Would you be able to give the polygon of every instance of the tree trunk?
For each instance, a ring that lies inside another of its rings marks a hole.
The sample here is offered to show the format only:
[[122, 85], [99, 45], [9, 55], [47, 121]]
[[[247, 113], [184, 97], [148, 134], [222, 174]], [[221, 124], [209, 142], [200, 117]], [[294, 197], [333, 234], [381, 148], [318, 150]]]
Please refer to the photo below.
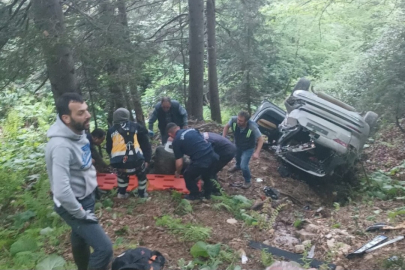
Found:
[[[186, 107], [187, 105], [187, 95], [188, 97], [187, 90], [187, 80], [186, 59], [184, 51], [184, 39], [183, 24], [183, 20], [181, 16], [179, 19], [179, 26], [181, 35], [180, 36], [180, 49], [182, 58], [183, 72], [183, 103]], [[182, 14], [182, 9], [181, 4], [182, 0], [179, 0], [179, 15]]]
[[199, 120], [203, 120], [203, 93], [204, 55], [204, 19], [203, 14], [204, 8], [204, 4], [203, 0], [188, 0], [189, 8], [189, 41], [190, 45], [189, 60], [189, 95], [188, 106], [190, 118], [193, 118]]
[[71, 50], [67, 43], [67, 39], [65, 37], [65, 28], [62, 8], [59, 0], [32, 0], [32, 5], [35, 23], [42, 33], [44, 38], [42, 46], [52, 91], [55, 101], [64, 93], [69, 92], [79, 92], [77, 79], [74, 66], [74, 62]]
[[211, 119], [218, 123], [222, 123], [220, 107], [218, 88], [218, 84], [216, 64], [216, 42], [215, 29], [216, 25], [215, 8], [215, 0], [207, 0], [206, 10], [207, 24], [207, 32], [208, 54], [208, 71], [209, 89], [210, 101]]
[[248, 23], [247, 30], [247, 59], [244, 60], [247, 62], [246, 76], [245, 81], [245, 89], [247, 106], [247, 110], [250, 115], [252, 114], [252, 107], [251, 109], [252, 102], [252, 98], [251, 87], [250, 76], [251, 62], [250, 64], [251, 46], [251, 42], [252, 34], [251, 27]]
[[[139, 95], [136, 82], [132, 79], [129, 82], [129, 86], [131, 97], [130, 101], [131, 100], [135, 111], [136, 117], [136, 121], [139, 123], [143, 124], [145, 123], [143, 111], [141, 103], [141, 99]], [[123, 31], [124, 39], [126, 42], [129, 49], [131, 46], [128, 26], [128, 22], [126, 8], [126, 1], [124, 0], [118, 0], [117, 4], [120, 23], [123, 25]], [[131, 68], [125, 67], [125, 72], [128, 72]], [[132, 117], [132, 112], [131, 115]]]

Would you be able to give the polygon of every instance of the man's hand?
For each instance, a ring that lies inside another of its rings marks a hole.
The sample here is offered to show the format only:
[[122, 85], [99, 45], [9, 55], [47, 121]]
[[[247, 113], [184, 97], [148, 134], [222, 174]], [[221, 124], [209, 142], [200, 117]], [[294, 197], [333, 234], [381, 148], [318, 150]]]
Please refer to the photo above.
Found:
[[76, 217], [76, 218], [92, 223], [98, 223], [98, 220], [95, 214], [90, 211], [92, 210], [82, 210], [81, 216], [80, 217]]
[[95, 163], [95, 159], [92, 158], [92, 163], [94, 166]]
[[172, 142], [173, 140], [173, 138], [172, 137], [168, 137], [167, 141], [168, 141]]
[[146, 162], [144, 163], [145, 169], [148, 168], [149, 164], [150, 163]]
[[259, 159], [259, 152], [255, 152], [252, 157], [254, 158], [252, 159]]
[[179, 172], [176, 171], [175, 174], [175, 178], [180, 178], [180, 176]]

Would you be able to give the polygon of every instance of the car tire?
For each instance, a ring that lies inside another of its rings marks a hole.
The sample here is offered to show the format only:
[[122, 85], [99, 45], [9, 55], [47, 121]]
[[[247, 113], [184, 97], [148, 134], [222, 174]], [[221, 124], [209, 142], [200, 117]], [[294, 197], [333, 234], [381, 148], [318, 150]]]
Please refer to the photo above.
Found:
[[301, 77], [293, 89], [292, 93], [293, 92], [296, 90], [302, 90], [309, 91], [310, 85], [311, 84], [310, 80], [307, 79], [303, 77], [302, 79]]
[[375, 126], [378, 118], [378, 115], [375, 113], [371, 111], [368, 111], [364, 117], [364, 121], [369, 125], [371, 131]]

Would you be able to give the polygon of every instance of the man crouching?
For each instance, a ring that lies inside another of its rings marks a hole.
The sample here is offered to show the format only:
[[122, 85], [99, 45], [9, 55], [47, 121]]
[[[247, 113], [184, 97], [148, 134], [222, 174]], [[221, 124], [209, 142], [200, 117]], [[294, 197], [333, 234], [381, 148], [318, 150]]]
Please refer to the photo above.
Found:
[[191, 162], [183, 174], [187, 189], [191, 192], [184, 198], [190, 200], [197, 200], [202, 198], [201, 194], [197, 185], [198, 178], [200, 175], [204, 183], [204, 196], [206, 199], [210, 199], [212, 190], [212, 183], [210, 179], [216, 162], [218, 161], [218, 155], [213, 150], [210, 143], [207, 143], [201, 133], [194, 129], [182, 129], [174, 123], [169, 123], [166, 128], [166, 131], [173, 140], [173, 149], [176, 161], [176, 178], [180, 175], [181, 170], [183, 166], [183, 155], [189, 155]]

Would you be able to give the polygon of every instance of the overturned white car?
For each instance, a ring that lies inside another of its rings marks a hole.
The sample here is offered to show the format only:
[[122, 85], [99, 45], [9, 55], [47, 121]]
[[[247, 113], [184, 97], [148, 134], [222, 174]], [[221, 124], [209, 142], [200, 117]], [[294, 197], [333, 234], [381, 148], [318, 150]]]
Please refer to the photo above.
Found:
[[285, 102], [286, 112], [268, 101], [264, 101], [251, 120], [257, 122], [262, 133], [268, 136], [270, 143], [274, 142], [275, 153], [286, 162], [310, 174], [320, 177], [333, 174], [337, 170], [342, 174], [352, 167], [358, 158], [369, 135], [370, 129], [374, 127], [379, 116], [375, 113], [370, 111], [363, 116], [352, 107], [326, 94], [317, 92], [308, 92], [309, 83], [301, 83], [302, 78], [297, 85], [305, 85], [307, 89], [295, 90]]

